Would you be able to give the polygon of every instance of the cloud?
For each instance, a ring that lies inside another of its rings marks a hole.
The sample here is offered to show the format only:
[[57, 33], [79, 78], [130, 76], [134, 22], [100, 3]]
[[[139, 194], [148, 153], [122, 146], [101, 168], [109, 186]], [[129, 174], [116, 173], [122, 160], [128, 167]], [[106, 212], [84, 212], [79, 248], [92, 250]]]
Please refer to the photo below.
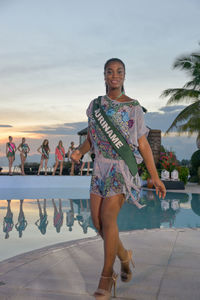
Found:
[[166, 113], [171, 113], [178, 112], [178, 113], [186, 107], [183, 105], [175, 105], [173, 106], [165, 106], [160, 108], [159, 111]]
[[45, 126], [38, 130], [24, 131], [21, 132], [31, 133], [34, 133], [50, 135], [73, 135], [77, 134], [77, 132], [87, 127], [87, 122], [79, 122], [75, 123], [64, 123], [63, 125]]
[[165, 106], [160, 108], [158, 112], [147, 112], [145, 116], [145, 120], [147, 125], [152, 129], [159, 129], [164, 132], [166, 132], [166, 131], [170, 126], [179, 113], [186, 107], [182, 105], [176, 105], [174, 106]]
[[0, 125], [0, 127], [9, 128], [14, 127], [11, 125]]

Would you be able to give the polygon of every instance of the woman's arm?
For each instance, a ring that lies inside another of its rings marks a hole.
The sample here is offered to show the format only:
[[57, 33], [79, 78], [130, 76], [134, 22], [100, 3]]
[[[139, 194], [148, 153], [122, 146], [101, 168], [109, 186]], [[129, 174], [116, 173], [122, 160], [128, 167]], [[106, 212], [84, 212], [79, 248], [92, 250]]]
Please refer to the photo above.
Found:
[[41, 146], [37, 149], [37, 153], [38, 151], [41, 155], [42, 154], [40, 150], [41, 148]]
[[21, 152], [23, 152], [19, 149], [21, 148], [21, 144], [19, 144], [19, 146], [17, 148], [18, 151]]
[[79, 148], [74, 151], [73, 152], [71, 155], [71, 159], [75, 161], [75, 162], [79, 162], [80, 158], [86, 153], [90, 150], [91, 146], [91, 141], [89, 135], [89, 134], [88, 132], [86, 140], [79, 146]]
[[140, 152], [143, 158], [148, 171], [151, 177], [153, 183], [156, 189], [156, 194], [159, 195], [159, 198], [165, 198], [166, 194], [166, 189], [163, 183], [160, 179], [158, 175], [154, 160], [151, 148], [145, 136], [144, 135], [138, 139], [139, 149]]

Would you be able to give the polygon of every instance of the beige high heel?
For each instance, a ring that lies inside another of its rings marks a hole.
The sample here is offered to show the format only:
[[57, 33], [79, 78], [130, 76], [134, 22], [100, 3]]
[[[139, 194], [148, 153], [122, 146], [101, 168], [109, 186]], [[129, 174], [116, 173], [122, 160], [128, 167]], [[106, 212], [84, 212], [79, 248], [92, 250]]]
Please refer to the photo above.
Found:
[[109, 277], [101, 276], [101, 278], [106, 279], [112, 279], [111, 286], [111, 291], [109, 291], [102, 289], [99, 288], [95, 291], [94, 296], [96, 300], [110, 300], [111, 298], [111, 294], [112, 288], [113, 286], [114, 292], [113, 296], [115, 299], [116, 295], [116, 285], [118, 276], [119, 275], [114, 272], [113, 271], [112, 277]]
[[[129, 282], [132, 278], [132, 271], [131, 273], [127, 273], [123, 271], [121, 271], [121, 281], [125, 282]], [[133, 254], [132, 250], [127, 250], [128, 255], [128, 259], [125, 261], [121, 261], [122, 265], [123, 263], [127, 263], [131, 262], [133, 267], [134, 268], [135, 268], [135, 264], [133, 258], [132, 259]]]

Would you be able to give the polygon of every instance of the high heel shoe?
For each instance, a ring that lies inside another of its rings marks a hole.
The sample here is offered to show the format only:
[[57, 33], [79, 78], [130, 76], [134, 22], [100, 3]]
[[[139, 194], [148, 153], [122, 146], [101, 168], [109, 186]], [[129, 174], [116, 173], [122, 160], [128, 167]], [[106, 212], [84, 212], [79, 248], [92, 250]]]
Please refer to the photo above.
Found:
[[113, 285], [114, 292], [113, 297], [116, 297], [116, 284], [118, 276], [119, 275], [114, 272], [113, 271], [112, 277], [109, 277], [101, 276], [101, 278], [106, 279], [110, 279], [112, 280], [111, 285], [111, 291], [106, 290], [99, 288], [95, 291], [94, 296], [96, 300], [109, 300], [111, 299], [111, 295], [112, 287]]
[[[132, 278], [132, 271], [131, 273], [127, 273], [123, 271], [121, 271], [121, 281], [125, 282], [129, 282]], [[135, 268], [135, 264], [133, 259], [132, 257], [133, 255], [132, 250], [127, 250], [128, 255], [128, 259], [124, 261], [121, 261], [121, 264], [126, 263], [127, 263], [131, 262], [133, 267], [134, 268]]]

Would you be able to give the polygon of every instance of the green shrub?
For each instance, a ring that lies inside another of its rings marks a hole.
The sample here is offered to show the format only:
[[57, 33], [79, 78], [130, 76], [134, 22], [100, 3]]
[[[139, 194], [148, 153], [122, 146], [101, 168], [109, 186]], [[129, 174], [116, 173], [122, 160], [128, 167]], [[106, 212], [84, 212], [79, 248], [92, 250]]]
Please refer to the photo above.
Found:
[[198, 167], [198, 182], [200, 185], [200, 167]]
[[182, 166], [180, 167], [179, 168], [179, 179], [183, 182], [184, 182], [185, 185], [188, 181], [189, 169], [186, 167]]
[[199, 168], [200, 166], [200, 150], [198, 150], [194, 152], [191, 158], [192, 172], [195, 173], [191, 175], [197, 175], [198, 166]]

